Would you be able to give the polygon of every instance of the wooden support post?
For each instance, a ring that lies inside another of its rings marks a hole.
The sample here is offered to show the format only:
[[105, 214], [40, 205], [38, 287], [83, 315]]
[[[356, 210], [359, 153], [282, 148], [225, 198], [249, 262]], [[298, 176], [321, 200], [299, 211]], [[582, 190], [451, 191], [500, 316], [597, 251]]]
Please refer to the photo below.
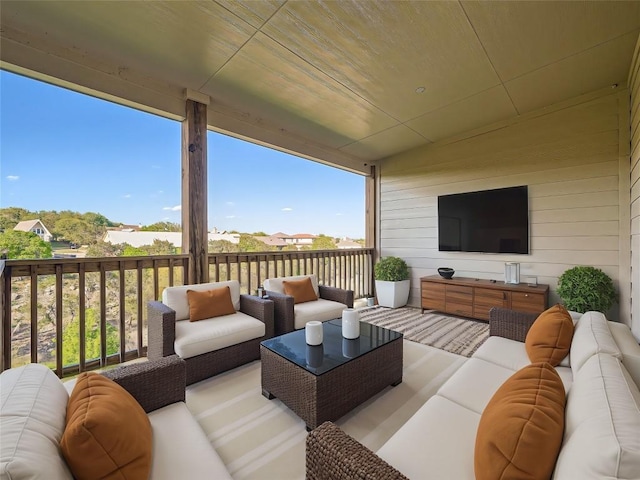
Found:
[[207, 105], [188, 99], [186, 103], [186, 117], [182, 125], [182, 253], [189, 253], [188, 284], [194, 284], [207, 282], [209, 278], [207, 256], [208, 245], [207, 224]]
[[[378, 231], [377, 220], [378, 198], [377, 192], [378, 190], [378, 178], [376, 166], [371, 166], [370, 175], [366, 177], [365, 182], [365, 244], [366, 248], [374, 248], [374, 254], [372, 260], [372, 266], [379, 257], [379, 251], [380, 251], [377, 233]], [[374, 272], [371, 266], [369, 274], [369, 282], [370, 288], [367, 288], [367, 294], [374, 294]]]

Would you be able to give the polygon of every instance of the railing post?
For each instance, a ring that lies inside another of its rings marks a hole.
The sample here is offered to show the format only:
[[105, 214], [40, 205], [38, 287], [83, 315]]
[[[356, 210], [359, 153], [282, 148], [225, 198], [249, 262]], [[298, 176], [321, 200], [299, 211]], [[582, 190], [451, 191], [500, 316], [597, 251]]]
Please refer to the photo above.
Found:
[[5, 271], [6, 263], [3, 256], [0, 260], [0, 314], [1, 318], [0, 327], [0, 355], [0, 372], [10, 367], [11, 353], [11, 344], [10, 337], [11, 327], [10, 323], [11, 319], [10, 298], [7, 297], [10, 295], [10, 281], [7, 280]]
[[209, 278], [207, 252], [208, 248], [207, 213], [207, 105], [187, 98], [186, 103], [186, 117], [182, 125], [182, 202], [181, 206], [182, 218], [182, 253], [189, 253], [189, 275], [188, 284], [194, 284], [207, 282]]

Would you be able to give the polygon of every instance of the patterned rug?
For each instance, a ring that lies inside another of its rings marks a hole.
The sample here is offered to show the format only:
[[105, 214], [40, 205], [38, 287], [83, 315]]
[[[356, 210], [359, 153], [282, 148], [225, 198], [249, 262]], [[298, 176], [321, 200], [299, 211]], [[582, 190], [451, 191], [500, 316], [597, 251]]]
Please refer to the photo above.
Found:
[[431, 346], [456, 354], [469, 357], [480, 347], [488, 337], [489, 328], [488, 323], [451, 316], [427, 310], [423, 315], [420, 309], [409, 307], [404, 307], [395, 309], [378, 306], [359, 309], [360, 319], [369, 323], [403, 333], [405, 339]]

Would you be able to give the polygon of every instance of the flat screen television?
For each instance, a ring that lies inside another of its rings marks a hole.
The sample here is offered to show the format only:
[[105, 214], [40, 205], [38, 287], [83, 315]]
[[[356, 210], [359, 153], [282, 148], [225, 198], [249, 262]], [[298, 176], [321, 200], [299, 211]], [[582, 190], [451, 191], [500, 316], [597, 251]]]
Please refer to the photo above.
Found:
[[498, 189], [438, 196], [438, 238], [440, 251], [482, 252], [489, 253], [529, 254], [529, 244], [528, 186], [518, 186]]

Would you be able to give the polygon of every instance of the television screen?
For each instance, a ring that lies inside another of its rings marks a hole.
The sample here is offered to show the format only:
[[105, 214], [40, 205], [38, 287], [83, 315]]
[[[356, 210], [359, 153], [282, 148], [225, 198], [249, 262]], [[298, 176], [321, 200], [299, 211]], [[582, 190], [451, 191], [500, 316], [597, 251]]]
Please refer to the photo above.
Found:
[[446, 251], [529, 254], [529, 244], [528, 186], [519, 186], [499, 189], [440, 196], [438, 198], [438, 227], [439, 250]]

